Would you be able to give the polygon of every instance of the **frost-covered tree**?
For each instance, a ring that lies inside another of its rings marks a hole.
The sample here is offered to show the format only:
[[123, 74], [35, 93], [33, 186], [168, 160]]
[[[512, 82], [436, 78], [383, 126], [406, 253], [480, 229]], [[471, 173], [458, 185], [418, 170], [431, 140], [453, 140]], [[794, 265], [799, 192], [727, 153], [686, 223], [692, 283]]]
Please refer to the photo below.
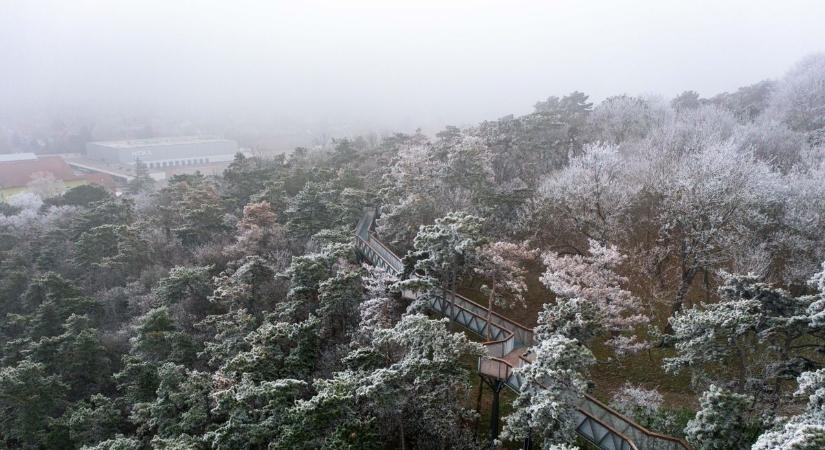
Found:
[[804, 372], [798, 379], [798, 389], [794, 396], [801, 397], [808, 396], [808, 404], [806, 410], [802, 413], [782, 421], [773, 429], [761, 434], [753, 446], [751, 450], [815, 450], [825, 447], [825, 368], [814, 372]]
[[565, 220], [568, 228], [589, 238], [604, 242], [617, 237], [624, 232], [622, 228], [625, 221], [629, 219], [628, 212], [636, 198], [641, 187], [631, 175], [630, 163], [620, 154], [617, 146], [608, 144], [589, 144], [584, 147], [582, 154], [571, 159], [569, 164], [563, 169], [554, 173], [544, 180], [539, 192], [549, 209], [550, 217], [548, 226], [556, 227], [559, 219]]
[[319, 336], [320, 320], [315, 316], [310, 316], [307, 320], [296, 322], [277, 321], [272, 318], [263, 322], [245, 337], [245, 349], [224, 362], [220, 369], [225, 375], [237, 379], [246, 376], [256, 382], [268, 380], [289, 379], [309, 380], [319, 364], [320, 342]]
[[710, 103], [715, 104], [730, 111], [742, 122], [746, 123], [754, 120], [764, 112], [768, 108], [769, 104], [770, 98], [776, 86], [776, 82], [772, 80], [764, 80], [754, 84], [741, 87], [731, 94], [727, 92], [719, 94], [708, 100]]
[[150, 191], [154, 188], [155, 180], [150, 175], [148, 165], [139, 159], [135, 159], [135, 175], [133, 179], [128, 182], [128, 191], [133, 194], [138, 194], [146, 191]]
[[673, 115], [659, 127], [652, 130], [641, 146], [650, 148], [652, 152], [668, 157], [674, 156], [690, 156], [720, 142], [730, 140], [735, 134], [740, 125], [732, 113], [726, 110], [713, 105], [703, 105], [697, 108], [684, 109]]
[[526, 277], [527, 271], [523, 265], [533, 257], [535, 253], [524, 244], [518, 244], [499, 241], [484, 245], [477, 252], [477, 262], [473, 271], [485, 281], [481, 291], [486, 294], [488, 300], [486, 321], [488, 325], [486, 329], [488, 339], [493, 337], [489, 326], [494, 306], [506, 308], [511, 308], [517, 305], [526, 306], [524, 296], [527, 290]]
[[180, 239], [185, 246], [194, 247], [205, 243], [219, 236], [223, 236], [231, 228], [224, 220], [225, 216], [217, 186], [211, 181], [200, 175], [178, 175], [171, 178], [168, 182], [168, 186], [159, 192], [157, 217], [153, 217], [156, 225], [169, 235], [173, 235]]
[[330, 344], [341, 344], [348, 341], [358, 324], [359, 314], [359, 307], [363, 299], [363, 288], [360, 273], [342, 271], [332, 277], [319, 284], [319, 306], [316, 313], [321, 321], [320, 336]]
[[810, 133], [812, 140], [816, 142], [821, 142], [825, 121], [822, 111], [822, 106], [825, 102], [825, 54], [816, 54], [808, 57], [799, 62], [777, 85], [776, 89], [770, 101], [770, 106], [766, 114], [784, 121], [792, 129]]
[[568, 100], [563, 99], [557, 103], [548, 99], [546, 112], [543, 106], [537, 105], [542, 111], [520, 117], [509, 116], [493, 121], [486, 121], [467, 131], [471, 135], [480, 138], [489, 152], [490, 165], [496, 184], [521, 183], [531, 190], [535, 189], [541, 177], [550, 171], [561, 168], [567, 161], [568, 155], [576, 153], [581, 145], [581, 134], [590, 106], [585, 98], [573, 93]]
[[484, 241], [481, 231], [483, 220], [478, 217], [463, 213], [453, 212], [442, 218], [437, 219], [433, 225], [422, 226], [415, 238], [412, 251], [405, 257], [414, 261], [414, 270], [422, 275], [411, 283], [419, 286], [423, 285], [430, 289], [440, 289], [441, 293], [447, 297], [450, 304], [450, 312], [452, 316], [454, 300], [451, 295], [446, 295], [448, 290], [455, 291], [459, 278], [467, 273], [476, 265], [478, 248]]
[[210, 397], [211, 387], [211, 378], [209, 374], [197, 371], [189, 370], [182, 366], [171, 363], [165, 363], [158, 368], [158, 385], [155, 399], [151, 402], [140, 406], [132, 415], [132, 419], [146, 433], [153, 433], [157, 438], [173, 439], [182, 435], [195, 436], [200, 436], [211, 422], [212, 418], [212, 401]]
[[535, 329], [536, 336], [545, 337], [558, 334], [584, 342], [589, 342], [597, 336], [600, 336], [603, 330], [599, 325], [601, 312], [596, 305], [589, 301], [581, 298], [567, 298], [557, 297], [554, 303], [545, 303], [542, 310], [538, 314], [537, 325]]
[[244, 309], [238, 308], [223, 314], [207, 316], [204, 320], [196, 324], [195, 328], [209, 336], [205, 339], [203, 351], [197, 355], [213, 369], [217, 369], [240, 352], [249, 350], [249, 344], [245, 339], [258, 325], [257, 320]]
[[235, 244], [228, 247], [228, 251], [239, 257], [254, 255], [259, 255], [274, 262], [283, 259], [288, 249], [288, 243], [285, 228], [278, 223], [276, 213], [267, 201], [247, 204], [243, 210], [243, 217], [237, 224], [237, 240]]
[[106, 224], [91, 229], [80, 234], [75, 243], [73, 262], [79, 267], [95, 269], [86, 272], [81, 276], [89, 285], [97, 287], [122, 284], [124, 280], [130, 280], [140, 273], [141, 269], [151, 262], [151, 256], [147, 250], [148, 244], [139, 234], [136, 228], [124, 225], [112, 225]]
[[0, 434], [4, 441], [20, 448], [35, 449], [48, 447], [49, 421], [55, 417], [65, 404], [68, 387], [60, 381], [58, 376], [49, 374], [43, 364], [26, 359], [15, 365], [9, 365], [0, 370]]
[[114, 377], [120, 391], [133, 410], [141, 407], [155, 398], [159, 383], [158, 370], [161, 365], [168, 362], [183, 365], [192, 363], [197, 352], [192, 337], [180, 328], [166, 307], [159, 307], [150, 310], [138, 319], [138, 323], [134, 326], [129, 353], [123, 357], [123, 367]]
[[87, 399], [74, 404], [65, 412], [61, 420], [69, 430], [69, 435], [73, 443], [78, 446], [94, 444], [113, 437], [126, 426], [126, 418], [117, 402], [101, 394], [96, 394]]
[[760, 160], [768, 163], [786, 173], [802, 163], [805, 152], [809, 150], [804, 135], [791, 129], [784, 123], [774, 119], [766, 118], [760, 118], [737, 129], [734, 138], [740, 148], [744, 151], [752, 151], [754, 156]]
[[219, 425], [209, 430], [204, 437], [210, 448], [217, 450], [232, 450], [250, 448], [264, 448], [271, 442], [275, 441], [286, 418], [284, 411], [289, 408], [306, 388], [306, 382], [290, 379], [256, 382], [251, 380], [249, 376], [245, 376], [238, 381], [223, 377], [216, 377], [216, 385], [211, 395], [215, 403], [212, 413], [221, 418]]
[[665, 277], [671, 266], [676, 273], [675, 290], [671, 304], [674, 312], [682, 309], [688, 293], [696, 277], [732, 260], [735, 252], [739, 251], [772, 222], [767, 213], [774, 203], [770, 194], [774, 175], [766, 164], [759, 162], [750, 154], [740, 152], [733, 141], [718, 141], [698, 152], [683, 156], [666, 165], [661, 165], [652, 157], [647, 170], [645, 190], [655, 195], [653, 226], [658, 229], [658, 241], [651, 251], [653, 272]]
[[119, 435], [113, 438], [103, 441], [91, 446], [85, 446], [81, 448], [84, 450], [141, 450], [144, 446], [140, 440], [122, 435]]
[[50, 373], [58, 374], [62, 382], [69, 386], [73, 394], [73, 399], [86, 396], [102, 390], [109, 386], [112, 366], [107, 350], [101, 341], [101, 334], [99, 330], [93, 327], [93, 323], [88, 317], [72, 314], [63, 325], [63, 333], [55, 336], [45, 337], [30, 343], [26, 351], [34, 361], [44, 363]]
[[412, 193], [405, 195], [396, 202], [391, 204], [385, 204], [381, 209], [381, 215], [377, 222], [377, 233], [388, 243], [399, 248], [409, 248], [409, 244], [414, 238], [421, 224], [431, 222], [439, 217], [441, 208], [435, 204], [435, 199], [425, 194]]
[[671, 106], [677, 111], [688, 109], [695, 109], [701, 106], [702, 102], [699, 94], [695, 91], [689, 90], [683, 92], [676, 97], [671, 101]]
[[[648, 319], [643, 313], [640, 300], [622, 286], [628, 281], [616, 271], [626, 258], [613, 246], [605, 246], [594, 240], [589, 240], [589, 255], [563, 255], [553, 252], [545, 252], [542, 256], [546, 269], [540, 279], [547, 288], [557, 295], [557, 305], [546, 305], [538, 332], [557, 333], [563, 330], [574, 331], [574, 327], [585, 334], [570, 336], [584, 339], [599, 334], [601, 329], [612, 335], [608, 342], [620, 353], [630, 352], [645, 348], [643, 344], [628, 336], [637, 326], [647, 323]], [[567, 322], [571, 317], [575, 317], [574, 325]]]
[[587, 114], [592, 111], [593, 103], [588, 101], [589, 96], [580, 91], [575, 91], [561, 98], [553, 96], [549, 97], [545, 100], [537, 102], [534, 106], [535, 112], [543, 114], [555, 114], [561, 119], [573, 120], [577, 119], [581, 120], [586, 118]]
[[[447, 319], [431, 320], [421, 314], [406, 315], [394, 327], [375, 330], [371, 343], [350, 353], [346, 360], [351, 369], [337, 373], [330, 379], [316, 381], [317, 394], [308, 400], [298, 402], [290, 412], [291, 422], [287, 427], [279, 445], [288, 446], [291, 442], [318, 443], [334, 438], [344, 429], [351, 429], [350, 439], [357, 440], [348, 444], [357, 447], [370, 447], [377, 433], [399, 448], [424, 446], [436, 442], [441, 446], [461, 446], [468, 440], [461, 422], [473, 418], [473, 413], [463, 407], [469, 387], [467, 379], [469, 372], [459, 362], [465, 355], [480, 356], [483, 350], [479, 344], [468, 341], [463, 334], [449, 332], [446, 327]], [[369, 427], [370, 422], [383, 424], [380, 429]]]
[[694, 418], [688, 424], [685, 431], [688, 441], [698, 450], [724, 450], [747, 449], [751, 443], [749, 433], [748, 413], [752, 400], [749, 396], [738, 394], [711, 384], [709, 389], [703, 393], [700, 402], [700, 409]]
[[384, 203], [377, 224], [377, 232], [392, 245], [407, 245], [414, 237], [420, 224], [430, 222], [437, 218], [442, 210], [436, 199], [428, 190], [435, 181], [438, 168], [438, 164], [431, 155], [431, 145], [418, 143], [413, 145], [404, 145], [397, 153], [392, 164], [384, 175], [382, 194]]
[[493, 176], [488, 149], [480, 138], [468, 136], [456, 129], [456, 133], [445, 134], [435, 144], [410, 146], [399, 151], [393, 165], [385, 176], [383, 194], [386, 204], [378, 221], [378, 232], [395, 245], [406, 246], [420, 224], [432, 222], [436, 218], [451, 211], [479, 211], [486, 199], [494, 190]]
[[440, 207], [449, 211], [467, 210], [478, 204], [489, 191], [494, 180], [494, 176], [490, 160], [490, 153], [483, 140], [477, 137], [460, 133], [456, 135], [445, 135], [434, 143], [429, 153], [432, 162], [436, 163], [435, 179], [429, 184], [429, 192], [435, 196]]
[[648, 429], [663, 433], [674, 435], [681, 435], [684, 424], [680, 424], [674, 411], [666, 409], [663, 395], [657, 389], [648, 389], [627, 382], [611, 396], [610, 406], [624, 415], [631, 418], [639, 424]]
[[208, 300], [214, 289], [213, 279], [210, 273], [212, 266], [178, 266], [171, 269], [168, 276], [160, 280], [153, 291], [154, 296], [164, 305], [173, 311], [177, 312], [176, 317], [187, 326], [191, 326], [192, 321], [205, 317], [214, 307]]
[[552, 445], [569, 443], [573, 440], [576, 426], [575, 409], [582, 400], [587, 388], [587, 381], [582, 372], [595, 361], [591, 352], [577, 341], [560, 335], [555, 334], [540, 338], [539, 342], [531, 349], [534, 356], [533, 362], [514, 370], [523, 378], [522, 388], [513, 404], [513, 412], [506, 417], [502, 438], [508, 440], [524, 439], [531, 435], [541, 438], [545, 449], [550, 449]]
[[782, 199], [781, 205], [780, 226], [773, 252], [782, 256], [781, 263], [782, 270], [776, 278], [787, 283], [797, 283], [805, 279], [814, 271], [818, 270], [820, 264], [825, 258], [825, 235], [822, 231], [825, 227], [825, 185], [822, 181], [825, 177], [825, 163], [817, 162], [813, 167], [795, 170], [783, 177], [781, 185], [777, 186], [776, 195]]
[[651, 390], [625, 383], [612, 397], [610, 404], [613, 408], [626, 415], [634, 418], [638, 420], [652, 417], [658, 413], [664, 401], [663, 395], [655, 390]]
[[825, 448], [825, 424], [820, 417], [803, 416], [791, 420], [784, 424], [781, 429], [767, 432], [761, 435], [751, 448], [751, 450], [817, 450]]
[[406, 307], [399, 298], [399, 290], [395, 287], [399, 280], [396, 276], [379, 267], [365, 265], [366, 275], [362, 278], [366, 292], [364, 300], [359, 307], [360, 312], [359, 333], [364, 338], [371, 338], [373, 332], [378, 329], [390, 328], [400, 319]]
[[209, 298], [210, 302], [231, 310], [242, 308], [248, 312], [259, 316], [265, 311], [271, 310], [274, 304], [282, 299], [284, 288], [282, 281], [276, 278], [277, 270], [270, 261], [258, 256], [250, 256], [228, 264], [225, 270], [213, 279], [215, 289]]
[[759, 394], [758, 399], [775, 403], [781, 398], [781, 380], [797, 376], [803, 371], [817, 364], [811, 352], [825, 345], [825, 331], [817, 319], [820, 312], [821, 295], [793, 296], [788, 292], [761, 281], [753, 275], [743, 276], [723, 274], [724, 284], [719, 288], [720, 302], [690, 309], [674, 316], [670, 321], [674, 333], [665, 339], [675, 345], [677, 356], [664, 359], [665, 370], [676, 371], [690, 367], [696, 381], [707, 379], [725, 381], [726, 377], [736, 376], [726, 379], [742, 390], [751, 387]]
[[287, 207], [283, 212], [286, 222], [286, 228], [294, 236], [305, 239], [322, 230], [341, 225], [349, 226], [357, 221], [365, 206], [370, 203], [366, 191], [344, 185], [336, 180], [322, 182], [310, 181], [293, 197], [289, 201]]
[[595, 107], [589, 117], [589, 122], [597, 131], [597, 140], [613, 144], [619, 144], [644, 138], [652, 130], [666, 121], [672, 113], [668, 105], [656, 99], [647, 99], [622, 95], [608, 98]]

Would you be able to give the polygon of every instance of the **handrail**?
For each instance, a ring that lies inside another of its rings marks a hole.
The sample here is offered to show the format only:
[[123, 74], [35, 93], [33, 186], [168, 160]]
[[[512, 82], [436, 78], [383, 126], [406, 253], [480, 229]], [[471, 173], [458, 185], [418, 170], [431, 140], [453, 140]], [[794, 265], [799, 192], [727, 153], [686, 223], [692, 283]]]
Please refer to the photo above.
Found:
[[625, 419], [629, 425], [650, 437], [670, 441], [679, 444], [686, 448], [690, 448], [686, 441], [677, 437], [666, 435], [652, 431], [627, 418], [621, 413], [599, 400], [589, 394], [585, 394], [586, 399], [609, 412], [613, 415]]
[[[458, 309], [459, 313], [449, 312], [449, 319], [458, 323], [476, 333], [495, 325], [505, 337], [483, 342], [488, 354], [479, 358], [478, 366], [479, 372], [502, 379], [509, 388], [518, 391], [521, 385], [521, 380], [514, 372], [515, 367], [509, 362], [500, 358], [516, 350], [516, 328], [521, 332], [523, 347], [531, 347], [534, 343], [533, 330], [515, 321], [493, 311], [491, 315], [491, 320], [487, 320], [487, 308], [455, 292], [445, 291], [452, 297], [451, 306]], [[590, 395], [584, 394], [584, 404], [576, 410], [587, 418], [578, 425], [583, 426], [588, 418], [613, 433], [629, 446], [629, 450], [640, 450], [635, 442], [623, 433], [582, 407], [589, 404], [602, 410], [607, 414], [622, 423], [626, 428], [643, 435], [642, 441], [653, 440], [665, 441], [673, 445], [670, 449], [690, 450], [690, 446], [683, 440], [648, 430]], [[371, 230], [377, 212], [373, 209], [366, 212], [356, 227], [356, 244], [360, 243], [371, 250], [371, 253], [379, 258], [390, 268], [400, 275], [403, 271], [403, 262], [396, 254], [379, 240]], [[480, 330], [470, 329], [471, 320], [466, 324], [458, 320], [462, 311], [476, 320], [483, 321], [485, 325]], [[518, 367], [531, 363], [528, 350], [518, 355]], [[498, 368], [494, 370], [491, 368], [485, 373], [485, 366], [494, 362]], [[447, 296], [441, 297], [442, 309], [447, 309], [443, 302], [448, 301]], [[513, 347], [509, 352], [503, 351], [508, 344]], [[499, 357], [493, 355], [493, 348], [498, 349]], [[515, 377], [515, 387], [510, 382], [511, 377]], [[654, 442], [652, 448], [661, 449]], [[583, 437], [589, 440], [585, 433], [580, 431]], [[505, 369], [502, 377], [501, 367]], [[431, 306], [436, 308], [436, 302]], [[641, 450], [647, 450], [647, 446]]]
[[379, 240], [376, 238], [374, 238], [374, 233], [369, 233], [369, 242], [374, 243], [380, 247], [388, 256], [394, 259], [393, 263], [397, 265], [399, 272], [403, 272], [403, 260], [399, 257], [391, 250]]
[[[532, 344], [532, 330], [508, 318], [497, 313], [493, 312], [492, 316], [499, 320], [488, 324], [486, 315], [480, 311], [486, 311], [486, 308], [475, 302], [461, 295], [451, 291], [447, 291], [453, 299], [458, 299], [474, 307], [478, 311], [474, 311], [457, 302], [453, 301], [452, 306], [466, 312], [479, 320], [484, 322], [486, 327], [493, 325], [497, 327], [503, 332], [509, 335], [508, 338], [515, 335], [511, 330], [501, 326], [502, 322], [509, 325], [514, 325], [530, 336], [530, 341], [524, 343], [529, 345]], [[356, 236], [357, 240], [364, 243], [364, 245], [369, 246], [374, 243], [380, 246], [384, 250], [400, 264], [401, 260], [397, 256], [370, 233], [370, 237], [369, 241], [364, 240], [361, 236]], [[379, 252], [374, 252], [387, 266], [395, 269], [394, 262], [389, 260]]]
[[[374, 233], [370, 232], [367, 235], [369, 239], [367, 242], [362, 236], [357, 236], [365, 245], [370, 246], [374, 244], [378, 246], [396, 261], [390, 261], [379, 252], [375, 252], [389, 267], [393, 267], [396, 271], [396, 265], [401, 266], [402, 268], [399, 272], [403, 270], [403, 262], [397, 255], [378, 239], [376, 238]], [[498, 321], [506, 323], [520, 330], [524, 336], [530, 337], [525, 341], [526, 347], [533, 344], [533, 330], [526, 326], [505, 316], [493, 311], [491, 315], [491, 319], [495, 317]], [[485, 312], [484, 319], [486, 322], [486, 312], [488, 308], [456, 292], [448, 291], [454, 297], [468, 303], [479, 310]], [[477, 313], [474, 315], [482, 316], [482, 314]]]
[[[359, 236], [367, 245], [374, 244], [380, 247], [384, 250], [396, 260], [398, 264], [403, 264], [402, 259], [398, 256], [382, 242], [377, 238], [374, 232], [368, 232], [369, 242]], [[493, 310], [492, 316], [496, 317], [519, 328], [528, 333], [533, 333], [532, 329], [518, 322], [500, 314], [494, 311]], [[486, 307], [458, 293], [451, 293], [455, 296], [481, 309], [487, 311]], [[393, 265], [393, 262], [391, 262], [378, 253], [388, 265]]]
[[[507, 361], [496, 357], [479, 358], [479, 372], [504, 380], [506, 385], [512, 389], [513, 388], [506, 380], [509, 380], [515, 368]], [[622, 432], [618, 430], [613, 426], [580, 406], [575, 408], [580, 414], [604, 427], [624, 441], [632, 450], [638, 450], [638, 448], [632, 439]], [[485, 361], [494, 362], [498, 364], [499, 369], [495, 370], [484, 370]], [[584, 402], [589, 401], [593, 398], [586, 394], [584, 394]], [[500, 367], [505, 367], [503, 375]], [[586, 435], [585, 439], [590, 440]], [[592, 443], [598, 444], [596, 441]]]
[[[367, 241], [360, 237], [361, 236], [356, 236], [356, 241], [363, 243], [363, 245], [373, 250], [376, 256], [377, 256], [390, 268], [394, 271], [396, 275], [400, 276], [404, 270], [396, 267], [396, 262], [400, 265], [404, 265], [399, 261], [390, 261], [383, 255], [379, 252], [376, 252], [370, 243], [377, 241], [373, 240]], [[396, 256], [392, 252], [389, 256]]]
[[[623, 433], [617, 430], [609, 424], [605, 423], [601, 419], [594, 416], [588, 412], [577, 406], [577, 411], [592, 420], [598, 423], [618, 436], [626, 443], [630, 446], [631, 450], [639, 450], [634, 441], [629, 438]], [[584, 438], [589, 441], [589, 438]], [[592, 443], [598, 445], [598, 444], [594, 442]]]
[[[532, 329], [494, 311], [493, 311], [491, 316], [502, 320], [503, 322], [514, 325], [514, 327], [518, 328], [532, 335], [533, 331]], [[453, 293], [453, 295], [473, 305], [486, 311], [488, 309], [474, 301], [467, 298], [462, 295], [457, 293]]]
[[[403, 265], [400, 258], [399, 258], [393, 253], [384, 247], [383, 247], [389, 254], [389, 256], [394, 257], [397, 261], [390, 261], [383, 255], [379, 251], [374, 253], [381, 258], [385, 262], [387, 266], [392, 268], [393, 270], [397, 271], [397, 275], [401, 275], [403, 271]], [[371, 243], [374, 242], [380, 242], [375, 239], [365, 240], [363, 237], [356, 235], [356, 240], [365, 243], [363, 244], [371, 248], [372, 248]], [[395, 265], [400, 265], [402, 268], [398, 269]]]
[[378, 239], [377, 240], [377, 236], [375, 232], [370, 232], [369, 235], [371, 241], [374, 240], [376, 244], [383, 248], [384, 249], [390, 254], [396, 257], [399, 261], [399, 262], [403, 260], [399, 257], [390, 249], [382, 242]]

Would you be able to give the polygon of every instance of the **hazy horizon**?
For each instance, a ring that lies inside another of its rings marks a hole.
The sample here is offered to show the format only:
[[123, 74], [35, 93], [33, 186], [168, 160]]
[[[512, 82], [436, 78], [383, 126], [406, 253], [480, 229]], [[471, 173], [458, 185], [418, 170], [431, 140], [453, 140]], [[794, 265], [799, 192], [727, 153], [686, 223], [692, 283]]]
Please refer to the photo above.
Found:
[[483, 2], [378, 2], [277, 2], [107, 2], [13, 1], [0, 4], [0, 57], [5, 62], [0, 89], [0, 114], [9, 117], [42, 112], [87, 114], [112, 113], [221, 118], [255, 117], [263, 123], [356, 123], [384, 129], [407, 129], [469, 123], [528, 112], [537, 100], [578, 90], [597, 101], [618, 93], [672, 96], [690, 88], [707, 97], [766, 79], [780, 77], [804, 56], [825, 49], [825, 2], [804, 1], [658, 2], [629, 1], [591, 2], [562, 1], [509, 3]]

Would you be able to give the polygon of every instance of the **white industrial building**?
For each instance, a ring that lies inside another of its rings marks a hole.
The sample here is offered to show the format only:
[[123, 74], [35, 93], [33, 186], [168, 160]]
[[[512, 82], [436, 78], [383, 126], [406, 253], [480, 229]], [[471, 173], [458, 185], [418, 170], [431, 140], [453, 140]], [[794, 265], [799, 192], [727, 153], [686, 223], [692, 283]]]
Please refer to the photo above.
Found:
[[115, 165], [133, 165], [139, 160], [146, 164], [150, 169], [161, 169], [184, 166], [203, 165], [232, 161], [238, 150], [237, 142], [225, 139], [206, 137], [167, 137], [159, 138], [113, 141], [89, 142], [86, 146], [86, 158]]

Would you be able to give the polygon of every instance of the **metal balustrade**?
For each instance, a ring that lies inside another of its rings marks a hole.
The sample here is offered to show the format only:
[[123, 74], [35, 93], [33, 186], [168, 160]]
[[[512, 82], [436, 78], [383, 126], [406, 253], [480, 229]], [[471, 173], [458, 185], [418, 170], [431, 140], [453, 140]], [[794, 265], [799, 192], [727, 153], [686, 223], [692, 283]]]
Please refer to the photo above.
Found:
[[[515, 369], [530, 363], [532, 357], [528, 350], [534, 343], [533, 330], [493, 311], [488, 324], [487, 308], [454, 292], [445, 291], [440, 295], [429, 295], [429, 305], [431, 309], [484, 338], [492, 336], [492, 340], [483, 343], [487, 354], [479, 359], [478, 370], [481, 374], [503, 381], [506, 386], [516, 392], [521, 390], [524, 380]], [[579, 435], [603, 450], [692, 450], [683, 440], [649, 431], [591, 396], [587, 395], [575, 413], [578, 424], [576, 430]], [[381, 242], [371, 231], [377, 214], [376, 209], [368, 209], [357, 224], [355, 232], [355, 245], [370, 263], [398, 276], [404, 273], [404, 262]], [[418, 293], [406, 289], [402, 294], [406, 298], [415, 299]]]
[[645, 447], [639, 447], [629, 438], [598, 419], [590, 415], [580, 407], [575, 413], [578, 424], [576, 432], [586, 440], [594, 444], [601, 449], [608, 450], [639, 450], [647, 448]]

